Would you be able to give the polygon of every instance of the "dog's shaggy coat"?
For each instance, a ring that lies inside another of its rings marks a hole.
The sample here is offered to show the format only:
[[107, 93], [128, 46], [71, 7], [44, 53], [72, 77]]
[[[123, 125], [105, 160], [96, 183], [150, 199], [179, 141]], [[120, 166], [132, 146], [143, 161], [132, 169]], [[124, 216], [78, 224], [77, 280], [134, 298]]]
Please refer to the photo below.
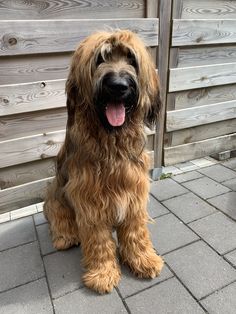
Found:
[[160, 105], [158, 78], [156, 74], [155, 67], [144, 45], [136, 35], [129, 31], [117, 31], [112, 33], [106, 32], [100, 32], [92, 35], [84, 40], [75, 52], [66, 86], [68, 118], [65, 142], [57, 156], [56, 171], [56, 176], [49, 190], [45, 201], [44, 210], [45, 215], [49, 222], [54, 247], [58, 249], [66, 249], [74, 245], [81, 243], [84, 258], [83, 262], [86, 272], [83, 278], [85, 285], [101, 293], [109, 292], [118, 284], [120, 277], [120, 269], [116, 255], [116, 245], [111, 233], [114, 227], [117, 232], [120, 258], [138, 277], [153, 278], [159, 274], [163, 265], [162, 259], [157, 255], [151, 243], [147, 227], [148, 215], [146, 209], [149, 190], [149, 158], [144, 149], [145, 142], [144, 125], [151, 125], [156, 122]]

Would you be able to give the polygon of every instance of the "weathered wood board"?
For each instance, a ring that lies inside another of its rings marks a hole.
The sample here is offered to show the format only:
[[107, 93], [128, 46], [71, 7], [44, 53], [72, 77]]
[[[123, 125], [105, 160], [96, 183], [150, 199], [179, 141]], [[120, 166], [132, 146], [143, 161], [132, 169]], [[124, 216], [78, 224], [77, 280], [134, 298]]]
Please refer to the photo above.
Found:
[[211, 19], [185, 20], [173, 19], [172, 47], [183, 46], [188, 46], [212, 44], [236, 43], [236, 19], [225, 19], [219, 20]]
[[228, 19], [226, 18], [235, 19], [236, 17], [236, 4], [234, 0], [226, 1], [228, 0], [203, 0], [199, 1], [193, 0], [175, 0], [173, 1], [178, 2], [182, 1], [182, 5], [181, 16], [182, 19], [203, 19], [201, 18], [208, 19]]
[[65, 130], [61, 131], [58, 131], [42, 134], [25, 137], [0, 142], [0, 149], [1, 153], [0, 158], [0, 164], [1, 168], [23, 163], [52, 157], [56, 156], [64, 140], [65, 134]]
[[175, 110], [167, 112], [167, 120], [166, 131], [171, 132], [177, 130], [184, 129], [200, 125], [213, 123], [214, 122], [236, 118], [236, 100], [227, 102], [219, 103], [211, 105], [207, 105], [199, 107], [187, 108], [188, 109]]
[[75, 0], [71, 1], [59, 0], [34, 0], [28, 1], [10, 0], [2, 0], [0, 3], [0, 20], [4, 19], [7, 20], [27, 20], [31, 19], [35, 20], [40, 19], [68, 19], [101, 18], [103, 19], [112, 17], [117, 18], [140, 18], [144, 16], [145, 10], [145, 0], [134, 0], [124, 1], [120, 0], [116, 1], [112, 0], [105, 0], [101, 1], [93, 0]]
[[27, 112], [31, 112], [35, 111], [48, 109], [55, 108], [65, 107], [66, 102], [65, 93], [65, 81], [63, 78], [62, 80], [48, 81], [29, 83], [18, 84], [10, 85], [4, 85], [0, 86], [0, 116], [4, 115], [8, 115]]
[[[88, 20], [90, 19], [82, 20], [36, 20], [33, 22], [32, 20], [20, 21], [0, 21], [0, 55], [13, 55], [24, 54], [65, 52], [75, 50], [79, 42], [92, 33], [99, 30], [108, 31], [112, 29], [129, 29], [136, 33], [140, 36], [147, 46], [158, 46], [158, 19], [154, 18], [141, 19], [112, 19]], [[32, 22], [34, 26], [32, 29]]]
[[3, 190], [0, 191], [0, 213], [4, 212], [9, 210], [9, 208], [14, 209], [25, 206], [35, 203], [43, 201], [47, 187], [51, 182], [53, 178], [47, 178], [43, 179], [31, 182], [18, 186], [17, 186]]
[[216, 138], [208, 139], [201, 141], [182, 145], [171, 147], [165, 148], [165, 164], [170, 165], [174, 163], [180, 163], [189, 160], [191, 160], [211, 155], [212, 154], [229, 150], [236, 150], [236, 133], [232, 134], [226, 135]]
[[66, 128], [67, 114], [66, 108], [58, 108], [60, 109], [55, 109], [29, 112], [21, 114], [12, 115], [4, 116], [0, 117], [0, 141], [3, 141], [26, 136], [34, 135], [56, 131]]
[[39, 160], [31, 162], [4, 168], [0, 169], [0, 190], [24, 184], [30, 182], [35, 181], [49, 177], [55, 176], [55, 162], [54, 158], [46, 158], [48, 159]]
[[236, 83], [236, 62], [234, 63], [228, 63], [224, 64], [210, 65], [191, 67], [180, 68], [170, 69], [169, 93], [170, 92], [201, 88], [227, 84], [231, 84]]
[[222, 136], [222, 135], [234, 133], [236, 129], [236, 119], [231, 119], [229, 120], [217, 122], [211, 124], [207, 124], [180, 130], [172, 132], [173, 133], [166, 133], [166, 137], [167, 136], [171, 135], [171, 143], [167, 143], [167, 145], [174, 146], [190, 143], [192, 143], [211, 138]]
[[234, 63], [236, 60], [236, 45], [221, 45], [219, 46], [209, 46], [189, 48], [178, 48], [178, 56], [177, 63], [176, 67], [180, 68], [184, 67], [201, 66], [212, 64], [217, 64]]
[[50, 80], [66, 79], [68, 75], [70, 62], [72, 56], [72, 52], [68, 53], [50, 54], [41, 54], [21, 56], [13, 56], [1, 57], [0, 62], [0, 85], [6, 85], [26, 83], [42, 82]]
[[203, 106], [213, 104], [220, 102], [224, 102], [231, 101], [236, 99], [236, 84], [231, 84], [233, 85], [212, 86], [214, 87], [206, 88], [196, 89], [172, 93], [169, 95], [174, 95], [174, 107], [176, 110], [181, 109]]

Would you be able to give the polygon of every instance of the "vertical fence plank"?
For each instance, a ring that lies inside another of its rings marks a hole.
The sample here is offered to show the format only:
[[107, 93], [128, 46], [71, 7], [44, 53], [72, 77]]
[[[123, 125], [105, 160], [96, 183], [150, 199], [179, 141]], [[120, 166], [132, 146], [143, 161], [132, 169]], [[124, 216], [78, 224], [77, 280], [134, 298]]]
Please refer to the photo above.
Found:
[[159, 122], [157, 126], [155, 141], [154, 146], [154, 162], [153, 179], [157, 179], [159, 173], [158, 168], [160, 169], [163, 163], [163, 148], [164, 140], [165, 122], [166, 102], [168, 87], [168, 77], [169, 55], [170, 46], [171, 24], [172, 0], [159, 0], [159, 35], [159, 42], [158, 65], [159, 76], [160, 78], [161, 92], [162, 106], [160, 114]]
[[154, 18], [158, 17], [158, 2], [160, 1], [156, 0], [146, 0], [146, 17], [149, 18]]

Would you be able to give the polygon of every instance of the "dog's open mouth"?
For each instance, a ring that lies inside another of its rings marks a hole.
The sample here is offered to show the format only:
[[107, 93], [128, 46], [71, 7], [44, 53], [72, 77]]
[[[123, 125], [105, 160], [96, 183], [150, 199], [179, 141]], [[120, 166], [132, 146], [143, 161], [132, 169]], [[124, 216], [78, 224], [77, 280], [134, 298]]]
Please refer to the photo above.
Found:
[[103, 126], [109, 131], [118, 130], [128, 124], [137, 105], [138, 95], [138, 87], [136, 81], [132, 76], [128, 74], [123, 72], [120, 74], [109, 72], [100, 80], [100, 84], [97, 85], [97, 87], [94, 98], [94, 101], [98, 115]]
[[121, 126], [124, 124], [125, 120], [126, 110], [125, 112], [125, 107], [124, 103], [108, 103], [105, 112], [106, 116], [108, 121], [110, 125], [114, 127]]

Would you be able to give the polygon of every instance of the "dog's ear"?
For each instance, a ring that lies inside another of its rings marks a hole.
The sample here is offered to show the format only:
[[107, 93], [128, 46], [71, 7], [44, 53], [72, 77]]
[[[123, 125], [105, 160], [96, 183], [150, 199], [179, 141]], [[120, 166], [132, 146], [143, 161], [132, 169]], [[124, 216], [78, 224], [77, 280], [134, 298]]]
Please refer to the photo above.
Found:
[[76, 100], [76, 93], [77, 91], [73, 81], [70, 76], [68, 77], [66, 84], [66, 93], [67, 99], [66, 103], [67, 107], [68, 115], [71, 114], [73, 114], [75, 110]]
[[146, 108], [144, 116], [144, 123], [147, 127], [152, 128], [154, 127], [158, 120], [161, 107], [162, 104], [160, 95], [159, 80], [158, 76], [154, 67], [152, 65], [149, 73], [151, 74], [149, 78], [147, 90], [148, 92], [148, 103], [146, 104]]
[[155, 125], [157, 123], [161, 106], [161, 100], [159, 90], [156, 95], [153, 99], [151, 104], [149, 106], [145, 114], [144, 119], [144, 124], [148, 127], [152, 129]]
[[66, 102], [68, 117], [68, 126], [69, 126], [73, 125], [74, 121], [76, 104], [78, 101], [78, 89], [76, 86], [75, 79], [74, 81], [73, 74], [73, 69], [70, 70], [69, 76], [66, 82], [66, 95], [67, 99]]

